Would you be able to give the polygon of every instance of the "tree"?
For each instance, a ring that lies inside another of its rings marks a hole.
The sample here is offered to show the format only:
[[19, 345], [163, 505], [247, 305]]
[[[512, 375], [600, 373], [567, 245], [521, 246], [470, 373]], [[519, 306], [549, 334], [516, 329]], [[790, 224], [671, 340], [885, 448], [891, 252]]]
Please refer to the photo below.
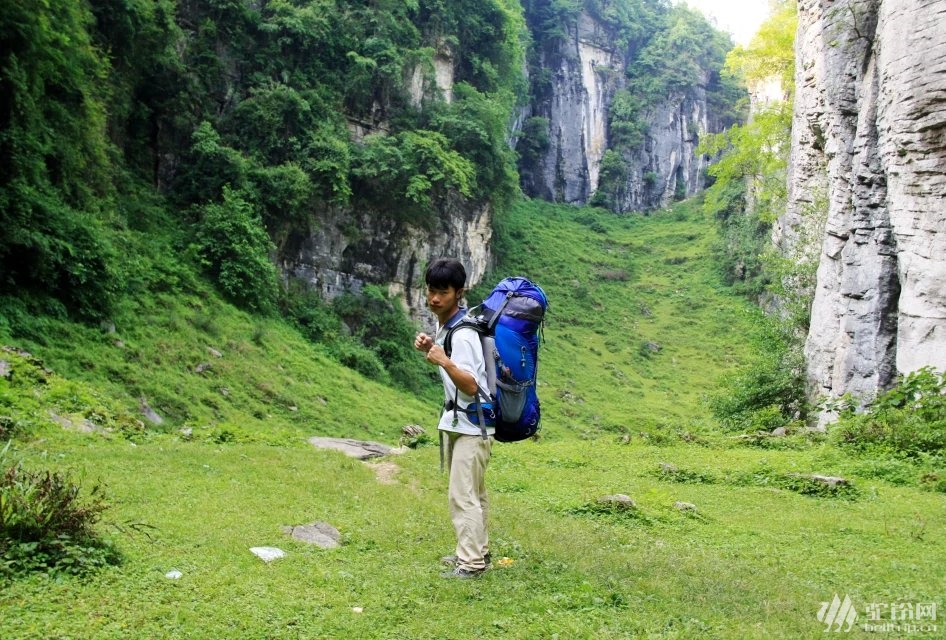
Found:
[[[714, 181], [707, 190], [704, 205], [705, 210], [715, 215], [721, 226], [720, 257], [724, 264], [726, 279], [739, 284], [749, 295], [758, 296], [772, 277], [765, 272], [763, 256], [767, 248], [772, 223], [784, 211], [787, 195], [787, 170], [791, 139], [792, 83], [784, 85], [789, 100], [760, 107], [745, 125], [735, 125], [721, 134], [705, 136], [698, 151], [718, 159], [707, 171]], [[797, 21], [794, 1], [779, 3], [779, 8], [763, 25], [747, 47], [736, 47], [727, 55], [726, 70], [744, 82], [759, 83], [772, 75], [780, 79], [792, 76], [794, 71], [794, 34]]]
[[82, 317], [97, 318], [107, 314], [121, 286], [115, 266], [115, 255], [105, 232], [105, 223], [114, 220], [112, 171], [108, 158], [109, 146], [105, 131], [105, 79], [108, 67], [91, 43], [87, 28], [93, 18], [84, 3], [27, 0], [5, 4], [0, 16], [0, 229], [0, 293], [53, 298], [68, 311]]

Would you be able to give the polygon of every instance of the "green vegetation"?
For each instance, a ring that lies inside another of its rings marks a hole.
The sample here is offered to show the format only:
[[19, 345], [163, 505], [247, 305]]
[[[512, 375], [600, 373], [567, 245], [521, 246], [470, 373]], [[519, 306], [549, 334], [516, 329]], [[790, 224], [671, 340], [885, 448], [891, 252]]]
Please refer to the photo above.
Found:
[[764, 24], [747, 47], [736, 46], [726, 57], [726, 73], [751, 86], [777, 80], [787, 100], [759, 105], [747, 124], [733, 126], [721, 134], [705, 136], [700, 143], [700, 151], [718, 159], [707, 171], [713, 180], [706, 193], [704, 208], [718, 219], [721, 229], [720, 242], [716, 249], [726, 280], [749, 296], [759, 297], [769, 284], [778, 279], [774, 266], [766, 263], [776, 260], [772, 252], [767, 252], [773, 221], [784, 213], [787, 196], [786, 188], [788, 155], [791, 147], [791, 120], [794, 74], [794, 36], [797, 22], [795, 2], [783, 1]]
[[713, 250], [723, 278], [736, 291], [754, 300], [777, 304], [780, 312], [759, 346], [762, 357], [751, 367], [737, 374], [712, 404], [715, 415], [729, 428], [770, 430], [804, 423], [807, 417], [802, 344], [808, 330], [810, 304], [814, 294], [817, 254], [828, 204], [825, 195], [814, 193], [799, 225], [794, 230], [798, 239], [789, 247], [772, 247], [772, 231], [775, 220], [784, 214], [787, 201], [787, 171], [791, 139], [791, 118], [794, 87], [794, 39], [797, 22], [797, 6], [793, 0], [777, 1], [770, 16], [747, 47], [737, 46], [726, 55], [726, 74], [756, 88], [776, 80], [786, 99], [757, 104], [747, 124], [732, 126], [723, 133], [703, 137], [698, 150], [716, 159], [707, 171], [712, 181], [705, 194], [704, 210], [716, 218], [720, 233]]
[[[267, 262], [279, 264], [287, 237], [306, 233], [340, 205], [378, 219], [429, 228], [448, 192], [472, 206], [488, 202], [501, 209], [516, 193], [515, 163], [504, 138], [514, 105], [523, 100], [524, 21], [517, 1], [443, 2], [439, 1], [366, 3], [343, 0], [283, 0], [261, 3], [219, 1], [59, 0], [21, 3], [0, 15], [3, 45], [0, 57], [0, 227], [0, 299], [0, 307], [17, 306], [11, 316], [49, 313], [97, 321], [109, 317], [135, 289], [141, 274], [123, 264], [125, 246], [143, 241], [126, 236], [160, 231], [178, 252], [196, 236], [195, 261], [229, 299], [248, 311], [275, 310], [280, 293]], [[433, 86], [437, 55], [452, 60], [455, 71], [451, 102]], [[424, 95], [410, 92], [419, 78]], [[353, 126], [373, 135], [352, 136]]]
[[92, 18], [85, 3], [55, 3], [52, 8], [39, 1], [28, 1], [4, 8], [0, 24], [4, 47], [0, 63], [0, 226], [4, 230], [0, 244], [0, 294], [14, 292], [23, 299], [48, 295], [80, 317], [99, 318], [114, 299], [120, 287], [116, 272], [116, 251], [103, 231], [112, 218], [109, 149], [105, 135], [105, 88], [101, 82], [107, 67], [86, 29]]
[[[837, 593], [850, 595], [861, 615], [869, 603], [937, 602], [946, 569], [937, 551], [944, 543], [941, 446], [918, 455], [893, 453], [894, 437], [866, 443], [870, 432], [847, 426], [823, 436], [792, 427], [785, 438], [720, 429], [702, 400], [718, 391], [721, 379], [755, 364], [753, 336], [766, 340], [760, 313], [722, 284], [708, 248], [714, 241], [713, 222], [694, 201], [640, 219], [536, 202], [518, 204], [498, 221], [501, 272], [533, 276], [552, 300], [539, 373], [544, 422], [541, 440], [495, 447], [490, 471], [493, 569], [477, 582], [449, 582], [440, 578], [439, 558], [453, 547], [435, 446], [418, 437], [409, 452], [370, 465], [307, 445], [310, 435], [336, 435], [396, 443], [405, 424], [433, 425], [437, 403], [377, 383], [341, 366], [299, 332], [332, 332], [320, 309], [290, 325], [276, 317], [246, 315], [198, 284], [193, 296], [157, 296], [116, 317], [115, 333], [46, 317], [43, 331], [15, 341], [35, 355], [0, 351], [0, 424], [14, 440], [6, 457], [28, 472], [46, 468], [67, 486], [102, 487], [109, 507], [100, 513], [96, 540], [121, 558], [79, 579], [53, 567], [5, 578], [0, 594], [0, 633], [4, 638], [75, 637], [296, 637], [579, 638], [800, 638], [823, 633], [815, 613]], [[904, 383], [901, 394], [880, 400], [871, 420], [893, 426], [910, 413], [940, 421], [942, 379], [931, 372]], [[327, 520], [342, 532], [342, 547], [326, 551], [289, 539], [281, 527]], [[279, 546], [288, 556], [266, 565], [248, 551], [252, 546]], [[385, 312], [356, 319], [345, 302], [338, 310], [369, 335]], [[162, 426], [143, 422], [141, 399], [166, 419]], [[598, 501], [619, 492], [632, 497], [633, 509]], [[814, 477], [843, 477], [847, 483], [829, 484]], [[77, 506], [96, 504], [82, 489]]]
[[946, 451], [946, 376], [926, 367], [899, 378], [894, 388], [879, 394], [864, 411], [855, 411], [856, 405], [849, 397], [839, 401], [840, 416], [838, 425], [833, 431], [839, 443], [866, 453], [874, 452], [922, 463], [933, 462], [943, 465], [942, 457]]
[[[541, 367], [566, 372], [564, 379], [544, 391], [543, 406], [564, 415], [571, 430], [589, 436], [648, 433], [655, 437], [686, 431], [698, 432], [707, 426], [701, 415], [702, 395], [712, 390], [706, 386], [707, 370], [723, 372], [750, 360], [750, 349], [743, 336], [735, 338], [736, 327], [746, 327], [759, 312], [735, 300], [721, 284], [715, 283], [705, 220], [693, 201], [653, 217], [617, 217], [602, 210], [547, 205], [520, 202], [509, 214], [498, 217], [499, 236], [494, 246], [504, 273], [535, 274], [551, 300], [551, 312], [546, 326], [547, 348]], [[595, 356], [594, 367], [573, 366], [588, 352]], [[689, 314], [699, 310], [704, 322], [694, 322]]]

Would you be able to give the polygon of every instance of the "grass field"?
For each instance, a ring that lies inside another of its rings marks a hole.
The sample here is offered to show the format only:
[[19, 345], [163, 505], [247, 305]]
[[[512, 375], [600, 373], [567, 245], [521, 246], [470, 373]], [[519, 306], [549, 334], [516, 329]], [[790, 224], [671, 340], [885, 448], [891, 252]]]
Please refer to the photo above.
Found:
[[[356, 437], [396, 444], [402, 425], [416, 422], [432, 430], [436, 407], [350, 373], [278, 322], [252, 319], [208, 297], [147, 304], [148, 321], [117, 320], [117, 335], [61, 323], [45, 339], [17, 341], [54, 371], [41, 385], [0, 378], [0, 406], [24, 427], [12, 448], [24, 466], [68, 471], [86, 488], [101, 481], [110, 504], [99, 529], [113, 539], [124, 561], [84, 578], [37, 575], [0, 582], [0, 638], [401, 638], [405, 639], [822, 638], [827, 626], [816, 617], [824, 602], [849, 596], [859, 617], [845, 637], [867, 637], [864, 625], [901, 624], [880, 637], [943, 637], [946, 584], [946, 495], [879, 480], [864, 461], [822, 439], [790, 438], [760, 449], [719, 430], [704, 405], [726, 374], [752, 362], [760, 314], [719, 284], [708, 252], [714, 229], [692, 202], [648, 217], [615, 217], [589, 210], [525, 202], [500, 220], [501, 275], [523, 274], [538, 280], [552, 301], [539, 368], [544, 426], [540, 440], [495, 447], [489, 473], [492, 553], [496, 566], [477, 581], [441, 579], [438, 559], [454, 547], [436, 446], [422, 446], [384, 460], [384, 469], [307, 445], [312, 434]], [[342, 546], [328, 551], [290, 540], [281, 527], [318, 521], [332, 523], [342, 534]], [[131, 419], [141, 396], [174, 417], [159, 429], [138, 430]], [[114, 428], [88, 434], [65, 428], [48, 417], [50, 410], [77, 425], [90, 417]], [[822, 490], [802, 479], [812, 473], [849, 479], [846, 490]], [[278, 546], [288, 556], [267, 564], [248, 552], [254, 546]], [[598, 501], [609, 494], [627, 494], [637, 507], [619, 510]], [[895, 620], [893, 612], [910, 610], [914, 620]], [[940, 620], [927, 618], [931, 602]]]

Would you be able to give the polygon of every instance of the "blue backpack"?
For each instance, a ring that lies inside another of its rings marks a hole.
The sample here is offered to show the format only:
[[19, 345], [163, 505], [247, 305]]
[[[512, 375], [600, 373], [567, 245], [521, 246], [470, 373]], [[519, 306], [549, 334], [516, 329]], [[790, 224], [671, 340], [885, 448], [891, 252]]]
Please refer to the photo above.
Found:
[[473, 422], [480, 425], [485, 436], [485, 427], [495, 425], [495, 440], [502, 442], [513, 442], [523, 440], [536, 434], [540, 426], [540, 405], [536, 390], [539, 334], [548, 305], [546, 294], [538, 285], [523, 277], [511, 277], [501, 281], [480, 305], [472, 308], [460, 319], [450, 326], [444, 341], [444, 349], [449, 358], [453, 333], [462, 328], [471, 328], [480, 334], [486, 365], [488, 390], [480, 390], [478, 401], [465, 410]]

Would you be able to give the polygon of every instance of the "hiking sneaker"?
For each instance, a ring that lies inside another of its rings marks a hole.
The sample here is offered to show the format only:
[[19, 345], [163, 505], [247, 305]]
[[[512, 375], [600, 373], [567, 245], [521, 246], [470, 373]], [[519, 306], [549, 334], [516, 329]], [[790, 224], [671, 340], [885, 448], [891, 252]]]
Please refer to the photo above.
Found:
[[[449, 566], [456, 566], [459, 561], [458, 557], [455, 555], [449, 555], [441, 558], [442, 564]], [[484, 557], [485, 564], [488, 566], [491, 565], [491, 555], [488, 551]]]
[[452, 570], [441, 573], [441, 577], [445, 578], [468, 579], [478, 578], [485, 573], [487, 569], [485, 568], [478, 570], [469, 570], [459, 567], [455, 567]]

